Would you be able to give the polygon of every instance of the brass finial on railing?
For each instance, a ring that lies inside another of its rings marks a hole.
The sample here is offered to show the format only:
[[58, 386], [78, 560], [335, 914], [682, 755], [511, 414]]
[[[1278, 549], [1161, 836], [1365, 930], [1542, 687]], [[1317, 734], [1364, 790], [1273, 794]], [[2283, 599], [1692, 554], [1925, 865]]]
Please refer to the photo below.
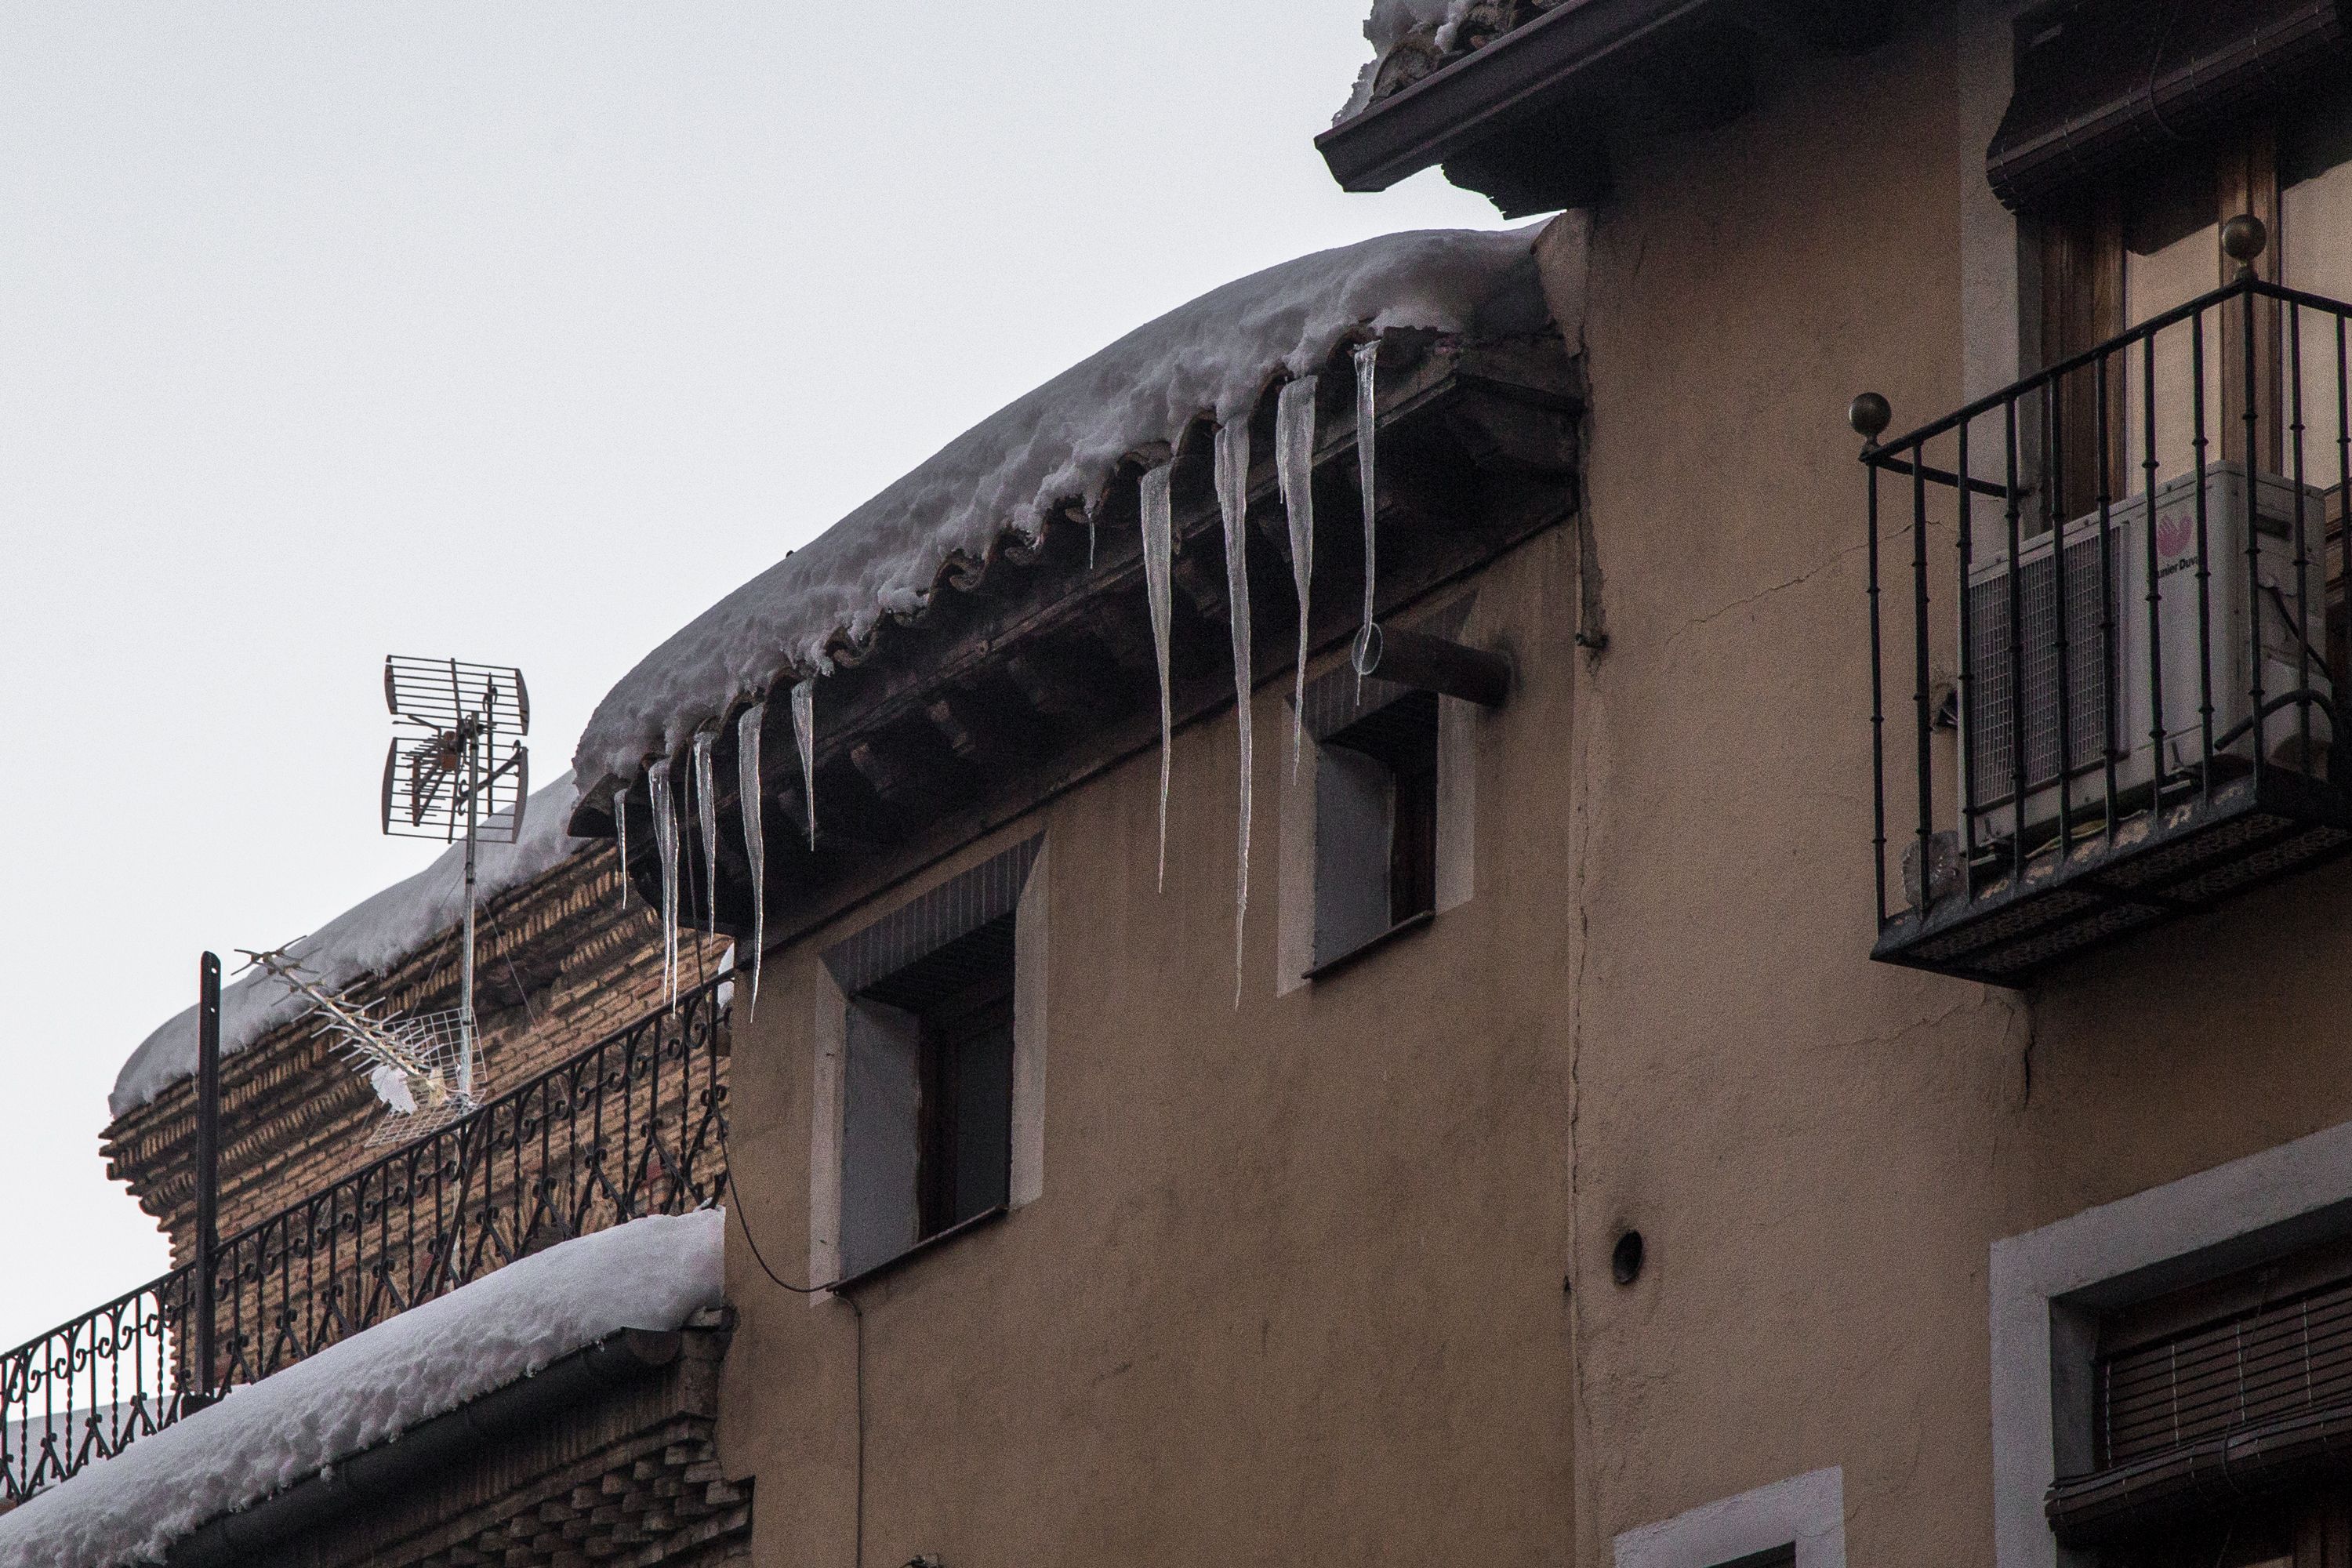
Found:
[[1849, 424], [1864, 438], [1866, 448], [1874, 448], [1878, 439], [1891, 422], [1891, 407], [1886, 398], [1874, 392], [1864, 392], [1853, 399], [1847, 413]]
[[2261, 220], [2249, 213], [2231, 216], [2222, 226], [2220, 241], [2224, 254], [2238, 263], [2238, 279], [2251, 277], [2254, 261], [2261, 254], [2267, 245], [2267, 228]]

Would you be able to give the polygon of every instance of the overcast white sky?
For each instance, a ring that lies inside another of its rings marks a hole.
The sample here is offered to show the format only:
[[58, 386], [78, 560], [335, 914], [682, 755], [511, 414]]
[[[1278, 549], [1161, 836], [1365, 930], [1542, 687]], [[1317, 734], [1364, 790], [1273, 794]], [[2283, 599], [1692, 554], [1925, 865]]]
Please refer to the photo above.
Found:
[[0, 1349], [161, 1272], [165, 1249], [96, 1155], [112, 1076], [150, 1028], [193, 999], [197, 952], [287, 941], [425, 861], [430, 847], [377, 837], [382, 658], [393, 650], [523, 665], [531, 682], [539, 776], [556, 773], [600, 694], [656, 641], [999, 405], [1144, 320], [1230, 278], [1312, 250], [1399, 228], [1498, 224], [1486, 204], [1426, 175], [1378, 197], [1340, 194], [1310, 146], [1364, 59], [1363, 0], [963, 0], [879, 6], [662, 3], [58, 4], [0, 0]]

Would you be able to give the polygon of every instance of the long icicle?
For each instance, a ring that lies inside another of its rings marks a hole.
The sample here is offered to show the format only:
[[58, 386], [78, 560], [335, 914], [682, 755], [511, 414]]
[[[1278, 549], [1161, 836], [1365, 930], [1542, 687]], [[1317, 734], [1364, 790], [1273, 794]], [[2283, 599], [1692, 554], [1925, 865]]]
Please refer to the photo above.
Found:
[[695, 796], [694, 805], [703, 852], [705, 930], [716, 932], [717, 927], [715, 909], [719, 827], [713, 754], [717, 734], [711, 731], [700, 731], [693, 738], [690, 750]]
[[1244, 931], [1248, 902], [1254, 767], [1252, 695], [1251, 605], [1247, 567], [1247, 499], [1250, 440], [1246, 414], [1219, 427], [1214, 445], [1215, 486], [1223, 525], [1239, 751], [1238, 839], [1236, 871], [1234, 1007], [1239, 1008], [1243, 994]]
[[[1364, 536], [1364, 582], [1362, 626], [1368, 629], [1374, 621], [1376, 577], [1375, 528], [1377, 507], [1376, 464], [1377, 407], [1376, 395], [1376, 371], [1380, 345], [1377, 338], [1358, 346], [1353, 356], [1357, 386], [1357, 438]], [[1358, 694], [1360, 701], [1361, 673], [1358, 676]]]
[[614, 797], [613, 810], [616, 831], [618, 858], [621, 869], [620, 887], [620, 910], [626, 910], [630, 880], [627, 834], [628, 787], [624, 784], [616, 788]]
[[1164, 889], [1172, 723], [1170, 648], [1172, 569], [1171, 464], [1164, 464], [1143, 474], [1140, 483], [1141, 532], [1149, 609], [1158, 669], [1160, 720], [1158, 878], [1159, 887]]
[[814, 852], [817, 829], [814, 779], [814, 677], [796, 683], [791, 691], [791, 706], [794, 737], [800, 758], [806, 815], [806, 834], [809, 847]]
[[1309, 649], [1310, 589], [1314, 540], [1312, 471], [1318, 378], [1311, 374], [1285, 384], [1278, 396], [1276, 425], [1276, 465], [1280, 489], [1287, 519], [1297, 615], [1297, 637], [1291, 748], [1291, 773], [1295, 782], [1303, 748], [1304, 688]]
[[670, 772], [671, 760], [665, 756], [646, 770], [656, 843], [661, 875], [664, 965], [663, 983], [670, 1005], [675, 1008], [677, 994], [678, 934], [677, 879], [679, 841]]
[[751, 987], [746, 1018], [755, 1016], [764, 945], [764, 911], [765, 902], [762, 801], [760, 749], [765, 701], [751, 705], [738, 720], [739, 760], [739, 796], [752, 900], [753, 924]]

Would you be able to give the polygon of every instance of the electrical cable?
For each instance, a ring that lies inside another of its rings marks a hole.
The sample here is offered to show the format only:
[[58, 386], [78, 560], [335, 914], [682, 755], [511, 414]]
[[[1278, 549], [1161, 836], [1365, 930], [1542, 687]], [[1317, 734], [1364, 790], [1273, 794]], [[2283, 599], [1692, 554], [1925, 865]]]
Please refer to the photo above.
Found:
[[856, 1421], [855, 1508], [853, 1568], [863, 1568], [866, 1431], [864, 1313], [853, 1296], [837, 1290], [838, 1279], [830, 1285], [798, 1286], [782, 1278], [767, 1261], [750, 1226], [746, 1205], [734, 1178], [734, 1164], [728, 1141], [724, 1116], [717, 1119], [727, 1188], [732, 1199], [732, 1213], [758, 1267], [772, 1283], [789, 1292], [805, 1297], [829, 1292], [849, 1308], [854, 1317], [855, 1366], [854, 1380]]

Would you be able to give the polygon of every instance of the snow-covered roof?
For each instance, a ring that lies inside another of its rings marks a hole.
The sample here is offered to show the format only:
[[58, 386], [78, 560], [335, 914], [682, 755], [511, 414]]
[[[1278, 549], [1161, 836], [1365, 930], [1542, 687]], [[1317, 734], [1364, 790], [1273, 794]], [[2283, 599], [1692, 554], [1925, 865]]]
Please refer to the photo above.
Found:
[[1223, 286], [1141, 327], [982, 421], [799, 551], [730, 594], [654, 650], [604, 697], [583, 735], [573, 763], [586, 798], [610, 780], [631, 780], [649, 753], [675, 753], [696, 731], [789, 677], [829, 670], [835, 655], [864, 647], [884, 616], [906, 617], [919, 610], [942, 579], [986, 560], [1004, 534], [1034, 540], [1048, 517], [1074, 503], [1093, 510], [1123, 459], [1159, 442], [1176, 443], [1197, 417], [1245, 416], [1272, 380], [1318, 370], [1348, 338], [1403, 329], [1467, 331], [1481, 304], [1528, 260], [1534, 229], [1501, 232], [1424, 231], [1394, 235], [1296, 259]]
[[[424, 870], [376, 894], [289, 947], [290, 952], [320, 984], [333, 987], [384, 973], [461, 922], [463, 916], [463, 847], [446, 851]], [[487, 898], [524, 884], [593, 842], [571, 837], [565, 827], [573, 805], [572, 775], [569, 772], [529, 796], [520, 841], [510, 845], [483, 845], [477, 855], [478, 896]], [[193, 1005], [153, 1031], [124, 1063], [109, 1099], [110, 1113], [115, 1118], [151, 1101], [173, 1084], [194, 1074], [198, 1049], [195, 1010]], [[221, 1048], [224, 1056], [244, 1049], [310, 1005], [282, 983], [257, 970], [222, 989]]]
[[722, 1300], [724, 1213], [710, 1209], [681, 1216], [651, 1216], [560, 1244], [346, 1339], [96, 1463], [0, 1517], [0, 1568], [106, 1568], [162, 1560], [169, 1547], [214, 1518], [246, 1508], [484, 1394], [538, 1373], [554, 1361], [626, 1329], [669, 1331]]
[[1362, 32], [1374, 49], [1374, 58], [1362, 68], [1348, 100], [1332, 121], [1336, 125], [1363, 112], [1377, 98], [1405, 86], [1564, 0], [1375, 0]]

